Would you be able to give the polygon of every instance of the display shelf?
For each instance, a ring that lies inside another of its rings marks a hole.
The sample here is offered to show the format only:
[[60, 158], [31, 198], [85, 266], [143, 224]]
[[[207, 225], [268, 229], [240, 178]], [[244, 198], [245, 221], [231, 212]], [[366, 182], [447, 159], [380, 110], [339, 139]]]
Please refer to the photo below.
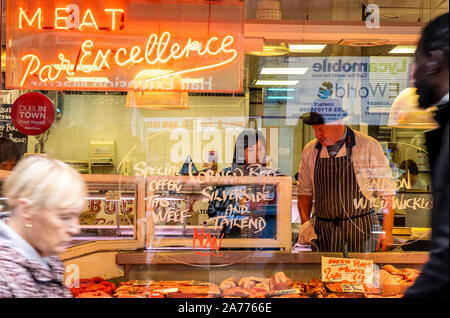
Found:
[[[322, 257], [343, 257], [341, 253], [316, 253], [312, 252], [290, 253], [275, 251], [225, 251], [221, 257], [197, 255], [192, 252], [183, 251], [173, 252], [162, 252], [140, 251], [142, 252], [120, 253], [116, 254], [116, 263], [124, 267], [124, 280], [130, 280], [151, 279], [156, 281], [169, 279], [184, 280], [201, 280], [216, 283], [233, 276], [238, 277], [269, 277], [277, 272], [282, 271], [290, 278], [301, 281], [306, 281], [314, 277], [320, 278]], [[429, 253], [424, 252], [396, 253], [348, 253], [350, 258], [371, 260], [379, 267], [385, 264], [391, 264], [420, 270], [429, 258]]]
[[[117, 264], [122, 265], [147, 265], [180, 264], [180, 262], [187, 264], [203, 265], [207, 266], [211, 265], [230, 264], [265, 264], [269, 263], [278, 264], [320, 264], [323, 257], [343, 257], [343, 253], [325, 253], [309, 252], [295, 253], [275, 251], [225, 251], [221, 257], [197, 255], [191, 251], [172, 251], [170, 252], [154, 253], [146, 251], [124, 252], [117, 254]], [[407, 253], [383, 252], [381, 253], [348, 253], [349, 258], [364, 259], [372, 260], [376, 263], [383, 264], [387, 263], [394, 264], [400, 264], [423, 265], [429, 259], [429, 252], [413, 252]]]

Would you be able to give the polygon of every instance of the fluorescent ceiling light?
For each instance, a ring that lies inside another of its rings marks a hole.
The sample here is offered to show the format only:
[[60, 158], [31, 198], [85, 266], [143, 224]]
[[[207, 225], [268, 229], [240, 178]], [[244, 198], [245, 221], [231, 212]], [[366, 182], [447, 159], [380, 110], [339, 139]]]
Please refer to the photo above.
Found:
[[93, 83], [91, 82], [102, 83], [108, 83], [111, 81], [106, 77], [66, 77], [67, 80], [74, 82], [88, 82]]
[[267, 91], [285, 91], [283, 92], [290, 91], [295, 91], [295, 89], [293, 88], [278, 88], [270, 87], [272, 88], [267, 88]]
[[257, 80], [255, 84], [257, 86], [294, 86], [298, 84], [299, 82], [299, 80]]
[[391, 54], [414, 54], [417, 48], [417, 46], [413, 45], [398, 45], [389, 52]]
[[290, 44], [289, 47], [290, 52], [305, 53], [319, 53], [323, 51], [323, 49], [328, 45], [324, 44]]
[[292, 96], [267, 96], [266, 98], [269, 100], [292, 100], [296, 97]]
[[289, 49], [285, 43], [281, 43], [277, 44], [267, 44], [263, 46], [263, 51], [255, 51], [249, 52], [247, 53], [251, 55], [262, 56], [281, 56], [286, 55], [289, 53]]
[[308, 68], [307, 67], [301, 68], [269, 68], [263, 67], [260, 74], [265, 75], [271, 74], [284, 75], [303, 75], [307, 72]]

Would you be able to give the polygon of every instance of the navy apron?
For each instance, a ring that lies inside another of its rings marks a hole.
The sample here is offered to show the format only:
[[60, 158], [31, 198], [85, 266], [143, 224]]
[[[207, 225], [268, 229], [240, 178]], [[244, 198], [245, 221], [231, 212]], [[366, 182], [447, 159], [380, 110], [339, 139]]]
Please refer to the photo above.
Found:
[[339, 252], [373, 252], [376, 247], [376, 236], [371, 232], [378, 229], [378, 222], [371, 207], [367, 204], [365, 208], [355, 208], [354, 201], [359, 202], [360, 198], [365, 200], [357, 181], [352, 158], [352, 148], [356, 144], [354, 131], [347, 127], [347, 133], [345, 145], [347, 149], [347, 155], [343, 157], [320, 158], [322, 147], [319, 141], [316, 146], [318, 152], [315, 165], [314, 178], [315, 200], [315, 231], [318, 237], [317, 244], [318, 251]]

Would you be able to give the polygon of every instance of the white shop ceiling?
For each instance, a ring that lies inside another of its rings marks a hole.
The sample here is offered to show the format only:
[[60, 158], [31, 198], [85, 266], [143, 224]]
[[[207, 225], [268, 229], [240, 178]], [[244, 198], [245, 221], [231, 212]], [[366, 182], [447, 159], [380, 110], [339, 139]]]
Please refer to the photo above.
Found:
[[[361, 21], [362, 15], [362, 5], [375, 4], [379, 6], [381, 11], [381, 21], [404, 22], [413, 22], [428, 21], [432, 18], [449, 11], [449, 0], [278, 0], [280, 3], [283, 20], [303, 20], [307, 19], [321, 21]], [[246, 15], [247, 19], [254, 19], [256, 15], [257, 5], [260, 0], [246, 0]]]
[[[282, 17], [281, 25], [285, 20], [288, 24], [297, 23], [292, 21], [310, 20], [311, 21], [325, 21], [354, 22], [363, 21], [362, 12], [363, 5], [376, 4], [380, 7], [381, 19], [381, 24], [389, 22], [390, 25], [421, 22], [425, 23], [438, 16], [449, 11], [449, 0], [279, 0]], [[245, 0], [245, 15], [248, 23], [252, 24], [261, 22], [255, 21], [258, 2], [261, 0]], [[348, 54], [357, 53], [354, 48], [334, 45], [336, 46], [328, 46], [326, 54]], [[2, 27], [2, 46], [6, 45], [5, 44], [6, 9], [5, 6], [6, 0], [2, 0], [3, 2]], [[283, 32], [280, 32], [280, 40], [283, 39]], [[237, 1], [235, 0], [214, 0], [217, 1]], [[383, 48], [383, 52], [389, 48]], [[378, 54], [370, 51], [370, 54]], [[276, 37], [277, 33], [271, 37]], [[362, 51], [358, 54], [364, 54]]]
[[[449, 0], [278, 0], [280, 4], [282, 16], [282, 20], [303, 20], [328, 21], [362, 21], [362, 6], [373, 3], [379, 5], [381, 12], [381, 21], [398, 22], [426, 22], [437, 16], [449, 11]], [[246, 19], [255, 19], [259, 0], [245, 0]], [[4, 29], [6, 25], [6, 0], [3, 0], [2, 29], [2, 44], [4, 44]], [[220, 0], [223, 1], [236, 1], [234, 0]]]

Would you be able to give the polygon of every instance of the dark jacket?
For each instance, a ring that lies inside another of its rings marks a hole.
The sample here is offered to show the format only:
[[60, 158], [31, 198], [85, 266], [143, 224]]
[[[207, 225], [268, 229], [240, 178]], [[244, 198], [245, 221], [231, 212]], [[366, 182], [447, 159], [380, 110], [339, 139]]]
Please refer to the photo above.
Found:
[[[230, 205], [237, 209], [239, 206], [239, 202], [235, 200], [217, 201], [209, 202], [208, 211], [209, 218], [224, 217], [229, 221], [233, 219], [237, 220], [262, 217], [266, 223], [265, 227], [259, 232], [255, 232], [256, 229], [248, 230], [243, 230], [236, 226], [230, 226], [225, 224], [222, 229], [225, 238], [265, 238], [272, 239], [276, 237], [277, 198], [276, 185], [263, 185], [253, 184], [251, 185], [216, 185], [213, 190], [218, 192], [219, 197], [226, 193], [235, 193], [238, 188], [247, 189], [251, 189], [251, 193], [269, 193], [267, 201], [260, 205], [258, 210], [253, 210], [250, 208], [249, 213], [241, 214], [237, 212], [226, 213], [227, 209]], [[283, 176], [283, 174], [277, 170], [271, 170], [264, 167], [249, 166], [233, 164], [233, 166], [223, 170], [222, 173], [233, 172], [240, 168], [239, 176], [249, 176], [249, 169], [253, 169], [252, 176], [258, 175], [264, 175], [264, 173], [271, 175]]]
[[432, 247], [429, 259], [415, 283], [405, 294], [405, 298], [449, 298], [449, 192], [449, 104], [440, 106], [436, 114], [436, 119], [441, 127], [426, 134], [427, 145], [432, 176], [433, 200], [434, 205], [432, 213]]

